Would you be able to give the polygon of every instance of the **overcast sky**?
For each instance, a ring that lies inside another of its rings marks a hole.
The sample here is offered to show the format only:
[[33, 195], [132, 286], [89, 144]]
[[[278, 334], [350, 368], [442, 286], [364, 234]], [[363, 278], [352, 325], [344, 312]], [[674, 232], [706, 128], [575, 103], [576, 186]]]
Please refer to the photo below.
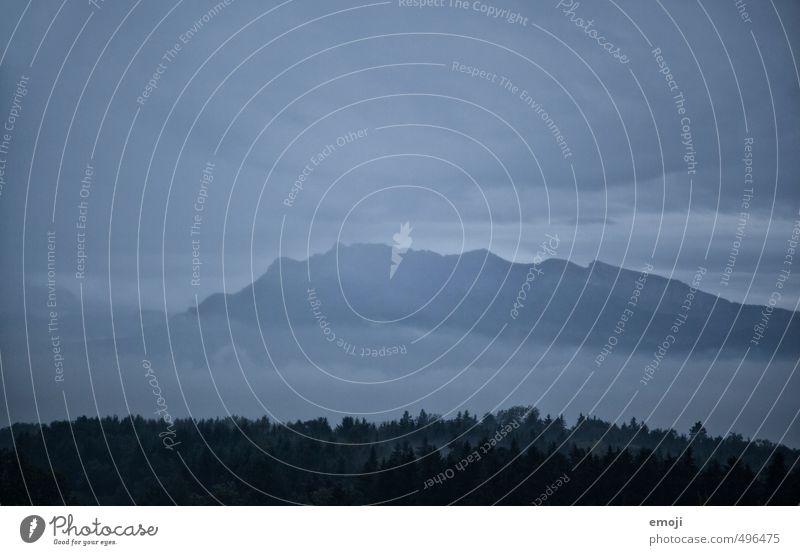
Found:
[[[800, 5], [790, 0], [750, 3], [746, 21], [731, 2], [582, 2], [572, 10], [555, 2], [473, 2], [467, 7], [403, 7], [396, 2], [360, 4], [354, 0], [319, 2], [297, 0], [283, 3], [207, 2], [39, 2], [27, 9], [24, 1], [3, 4], [0, 96], [3, 120], [12, 112], [20, 78], [26, 91], [12, 129], [0, 205], [0, 290], [5, 306], [19, 306], [23, 267], [30, 283], [47, 279], [47, 231], [54, 231], [59, 288], [77, 291], [78, 251], [85, 245], [85, 293], [106, 300], [110, 282], [115, 302], [148, 306], [177, 311], [215, 291], [236, 291], [264, 272], [279, 253], [299, 258], [329, 249], [336, 241], [389, 243], [404, 221], [413, 225], [413, 247], [445, 252], [486, 247], [507, 259], [530, 260], [547, 232], [562, 238], [557, 256], [585, 264], [594, 259], [635, 269], [652, 260], [658, 272], [688, 280], [698, 264], [710, 268], [704, 288], [733, 299], [764, 305], [774, 288], [800, 206], [798, 144], [800, 80], [785, 30], [797, 29]], [[745, 142], [752, 137], [753, 194], [729, 285], [720, 284], [735, 241], [745, 188]], [[793, 308], [797, 300], [796, 278], [783, 291], [781, 305]], [[674, 82], [671, 89], [654, 50], [659, 49]], [[192, 285], [192, 256], [201, 260], [198, 285]], [[88, 164], [92, 165], [91, 185], [80, 195]], [[85, 200], [85, 237], [80, 234], [81, 201]], [[207, 192], [200, 212], [195, 205], [202, 190]], [[301, 189], [291, 189], [305, 171]], [[683, 159], [689, 147], [695, 161]]]

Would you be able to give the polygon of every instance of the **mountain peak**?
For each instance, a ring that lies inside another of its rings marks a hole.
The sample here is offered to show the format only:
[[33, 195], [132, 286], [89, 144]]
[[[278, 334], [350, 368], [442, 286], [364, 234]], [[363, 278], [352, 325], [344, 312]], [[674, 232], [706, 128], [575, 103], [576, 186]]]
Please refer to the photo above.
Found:
[[[595, 260], [584, 267], [560, 258], [513, 263], [483, 248], [456, 254], [442, 254], [427, 250], [408, 249], [398, 253], [387, 243], [335, 243], [327, 252], [316, 254], [305, 260], [278, 259], [257, 281], [235, 295], [213, 295], [203, 302], [201, 313], [252, 323], [257, 314], [264, 325], [315, 325], [314, 310], [343, 328], [403, 321], [405, 328], [471, 330], [493, 336], [504, 328], [506, 334], [527, 334], [535, 324], [538, 341], [603, 343], [627, 307], [641, 273]], [[695, 338], [702, 336], [701, 348], [709, 348], [732, 336], [731, 348], [747, 344], [753, 334], [752, 322], [758, 322], [760, 307], [717, 302], [717, 296], [700, 291], [692, 292], [692, 313], [677, 341], [681, 348], [694, 348]], [[649, 348], [663, 340], [663, 330], [669, 329], [691, 289], [684, 282], [651, 274], [641, 288], [634, 321], [629, 323], [625, 333], [643, 335], [642, 345]], [[774, 327], [789, 325], [793, 313], [777, 309], [772, 312]], [[775, 348], [779, 336], [775, 336], [766, 348]], [[314, 292], [314, 306], [309, 303], [309, 291]]]

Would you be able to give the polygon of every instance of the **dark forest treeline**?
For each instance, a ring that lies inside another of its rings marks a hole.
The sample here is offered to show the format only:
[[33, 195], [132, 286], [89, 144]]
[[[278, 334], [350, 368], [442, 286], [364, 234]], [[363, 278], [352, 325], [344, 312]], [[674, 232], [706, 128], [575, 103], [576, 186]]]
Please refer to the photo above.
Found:
[[798, 504], [800, 500], [800, 451], [759, 440], [751, 442], [737, 435], [710, 437], [698, 422], [686, 435], [641, 426], [634, 420], [621, 426], [583, 415], [571, 427], [561, 418], [542, 417], [536, 409], [517, 407], [478, 418], [466, 412], [448, 420], [424, 413], [378, 424], [348, 417], [335, 427], [323, 418], [283, 426], [264, 418], [255, 420], [240, 418], [165, 421], [131, 417], [81, 418], [44, 425], [18, 425], [0, 430], [0, 504], [214, 504], [280, 504], [286, 502], [310, 504], [359, 504], [389, 502], [399, 504], [591, 504]]

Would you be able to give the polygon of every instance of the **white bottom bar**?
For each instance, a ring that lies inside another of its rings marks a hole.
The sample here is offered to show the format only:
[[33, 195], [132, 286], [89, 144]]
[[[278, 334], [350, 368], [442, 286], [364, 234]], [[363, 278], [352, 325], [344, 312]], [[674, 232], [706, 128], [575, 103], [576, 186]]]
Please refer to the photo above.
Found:
[[[599, 552], [629, 554], [652, 553], [800, 553], [799, 533], [800, 507], [787, 507], [387, 507], [0, 507], [0, 546], [3, 553], [97, 552], [121, 554], [160, 553], [241, 553], [257, 550], [270, 553], [380, 554], [451, 553], [546, 553], [552, 550]], [[26, 543], [22, 537], [27, 534], [41, 535], [34, 543]], [[42, 517], [31, 527], [29, 515]], [[145, 535], [123, 536], [125, 532], [138, 532]]]

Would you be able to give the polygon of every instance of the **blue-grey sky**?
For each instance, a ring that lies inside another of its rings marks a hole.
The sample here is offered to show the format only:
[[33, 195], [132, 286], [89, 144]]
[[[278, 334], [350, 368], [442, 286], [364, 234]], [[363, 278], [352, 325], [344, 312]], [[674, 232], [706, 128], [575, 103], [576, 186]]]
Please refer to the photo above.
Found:
[[[19, 297], [23, 240], [26, 273], [32, 280], [46, 276], [46, 231], [55, 231], [59, 285], [76, 292], [77, 221], [86, 164], [94, 165], [86, 222], [86, 282], [90, 296], [107, 296], [110, 251], [112, 287], [119, 302], [136, 303], [137, 269], [144, 304], [161, 307], [163, 276], [170, 310], [178, 310], [216, 290], [238, 290], [264, 271], [279, 252], [298, 258], [330, 248], [335, 240], [388, 243], [400, 222], [414, 221], [415, 247], [457, 253], [464, 233], [465, 249], [488, 248], [507, 258], [530, 259], [543, 233], [556, 231], [567, 240], [562, 255], [583, 264], [595, 258], [634, 269], [652, 258], [660, 272], [687, 279], [699, 263], [711, 268], [710, 289], [734, 299], [763, 304], [773, 288], [798, 211], [798, 76], [790, 42], [800, 8], [786, 1], [748, 5], [747, 22], [732, 3], [583, 2], [572, 10], [557, 3], [504, 2], [420, 8], [387, 3], [297, 1], [280, 4], [243, 2], [111, 3], [8, 3], [3, 20], [2, 105], [10, 109], [19, 78], [29, 78], [21, 116], [14, 127], [1, 200], [3, 296]], [[202, 268], [200, 285], [191, 287], [192, 244], [189, 232], [206, 162], [215, 164], [199, 237]], [[723, 287], [721, 277], [734, 243], [745, 187], [744, 144], [752, 136], [753, 194], [731, 280]], [[310, 158], [341, 136], [361, 128], [367, 135], [339, 148], [316, 167], [291, 208], [283, 203]], [[687, 117], [697, 167], [688, 175], [681, 118]], [[553, 120], [571, 154], [566, 157], [536, 105]], [[627, 57], [623, 64], [592, 37], [601, 36]], [[653, 52], [657, 47], [674, 80], [673, 91]], [[780, 301], [793, 307], [798, 289], [792, 285]], [[679, 114], [673, 96], [684, 94], [686, 114]], [[512, 11], [508, 19], [494, 16], [500, 8]], [[155, 87], [140, 101], [155, 73]], [[472, 77], [470, 67], [487, 72]], [[222, 283], [223, 245], [226, 281]]]

